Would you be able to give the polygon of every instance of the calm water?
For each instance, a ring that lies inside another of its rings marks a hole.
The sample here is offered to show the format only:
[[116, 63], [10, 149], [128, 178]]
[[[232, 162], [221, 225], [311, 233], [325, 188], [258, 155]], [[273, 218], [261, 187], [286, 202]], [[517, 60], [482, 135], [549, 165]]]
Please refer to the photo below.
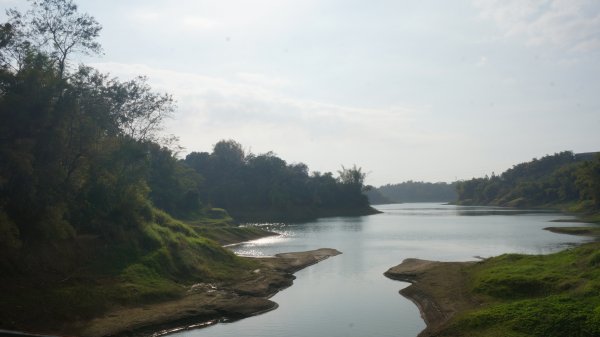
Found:
[[487, 257], [508, 252], [531, 253], [548, 253], [590, 240], [585, 238], [551, 233], [541, 229], [550, 226], [578, 226], [573, 223], [552, 224], [547, 221], [566, 217], [556, 213], [542, 212], [522, 212], [485, 207], [466, 207], [426, 203], [420, 204], [398, 204], [377, 206], [384, 213], [372, 216], [327, 218], [308, 223], [263, 225], [283, 235], [277, 237], [267, 238], [231, 247], [238, 255], [267, 256], [283, 252], [302, 251], [326, 247], [338, 249], [342, 254], [298, 272], [293, 286], [275, 295], [272, 299], [279, 304], [279, 308], [268, 313], [231, 323], [221, 323], [211, 327], [174, 334], [179, 337], [227, 336], [250, 337], [375, 336], [415, 337], [425, 326], [415, 305], [398, 294], [398, 290], [409, 284], [387, 279], [382, 275], [387, 269], [400, 263], [403, 259], [413, 257], [446, 261], [474, 260], [476, 256]]

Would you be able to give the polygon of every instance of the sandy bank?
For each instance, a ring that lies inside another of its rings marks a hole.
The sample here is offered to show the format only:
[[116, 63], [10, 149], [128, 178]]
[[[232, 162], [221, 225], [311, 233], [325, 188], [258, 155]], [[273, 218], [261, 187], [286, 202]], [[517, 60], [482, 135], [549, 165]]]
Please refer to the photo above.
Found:
[[480, 305], [467, 289], [468, 277], [465, 268], [477, 262], [440, 262], [415, 259], [406, 259], [400, 264], [387, 270], [384, 275], [392, 279], [411, 283], [409, 287], [399, 290], [401, 294], [415, 303], [418, 307], [428, 327], [419, 334], [419, 337], [432, 336], [437, 336], [438, 332], [442, 330], [447, 322], [457, 313], [477, 307]]
[[324, 248], [311, 251], [279, 254], [274, 257], [260, 258], [261, 267], [255, 270], [252, 275], [235, 283], [211, 284], [199, 283], [191, 286], [183, 297], [178, 299], [134, 308], [123, 308], [106, 313], [103, 317], [97, 318], [89, 322], [76, 323], [72, 328], [84, 336], [144, 336], [162, 334], [177, 330], [195, 328], [225, 320], [234, 320], [262, 313], [276, 308], [278, 304], [268, 299], [277, 292], [291, 285], [295, 277], [292, 273], [330, 257], [342, 253], [333, 249]]

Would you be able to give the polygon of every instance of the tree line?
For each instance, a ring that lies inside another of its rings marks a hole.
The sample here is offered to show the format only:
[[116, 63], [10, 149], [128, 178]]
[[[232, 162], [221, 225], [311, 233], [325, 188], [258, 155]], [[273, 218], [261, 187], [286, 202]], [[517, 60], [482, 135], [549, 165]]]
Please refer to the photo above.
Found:
[[600, 211], [600, 154], [591, 154], [577, 155], [570, 151], [565, 151], [516, 165], [499, 175], [494, 175], [457, 182], [458, 203], [469, 205], [491, 205], [521, 207], [558, 206], [568, 206], [580, 211]]
[[367, 198], [362, 192], [366, 173], [355, 166], [348, 168], [342, 167], [335, 178], [331, 172], [322, 173], [318, 172], [309, 173], [308, 167], [302, 163], [288, 163], [271, 152], [260, 154], [245, 153], [241, 144], [231, 140], [222, 140], [215, 145], [212, 152], [192, 152], [186, 156], [184, 163], [205, 178], [201, 196], [202, 202], [226, 208], [234, 217], [243, 218], [261, 217], [294, 218], [328, 214], [332, 211], [342, 214], [355, 211], [371, 213]]
[[454, 183], [439, 182], [435, 183], [409, 180], [398, 184], [388, 184], [372, 189], [367, 192], [370, 201], [375, 204], [392, 203], [419, 202], [451, 202], [455, 201], [457, 197], [455, 185]]

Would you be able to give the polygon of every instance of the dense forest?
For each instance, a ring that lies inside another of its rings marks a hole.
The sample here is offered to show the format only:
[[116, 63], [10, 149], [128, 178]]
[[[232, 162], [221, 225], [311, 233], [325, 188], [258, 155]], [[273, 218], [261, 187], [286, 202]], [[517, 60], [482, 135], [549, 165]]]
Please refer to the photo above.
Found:
[[569, 151], [565, 151], [516, 165], [499, 175], [495, 175], [463, 181], [457, 183], [458, 203], [468, 205], [492, 205], [516, 207], [565, 207], [575, 211], [600, 211], [600, 154], [589, 153], [583, 154], [575, 154]]
[[457, 197], [455, 184], [451, 183], [440, 182], [436, 183], [426, 182], [407, 181], [397, 184], [389, 184], [381, 186], [377, 188], [370, 189], [367, 193], [368, 198], [372, 204], [396, 203], [415, 202], [451, 202], [455, 201]]
[[[283, 218], [306, 218], [328, 215], [374, 213], [363, 193], [364, 174], [359, 167], [342, 168], [335, 178], [332, 173], [310, 173], [305, 164], [289, 164], [271, 153], [257, 155], [243, 152], [241, 145], [231, 140], [217, 142], [211, 153], [194, 151], [184, 159], [178, 159], [176, 138], [161, 135], [162, 122], [176, 111], [175, 102], [169, 94], [155, 92], [144, 77], [123, 81], [72, 60], [75, 54], [94, 55], [101, 53], [98, 37], [102, 27], [91, 15], [81, 13], [71, 0], [33, 0], [29, 11], [7, 10], [8, 21], [0, 25], [0, 261], [3, 302], [0, 306], [0, 328], [27, 324], [31, 316], [68, 321], [74, 315], [80, 318], [96, 314], [110, 303], [128, 304], [175, 296], [181, 292], [180, 282], [231, 278], [253, 268], [253, 264], [222, 248], [215, 240], [225, 241], [223, 235], [239, 235], [231, 227], [236, 227], [223, 207], [244, 220]], [[45, 307], [38, 306], [41, 295], [46, 303]], [[36, 324], [52, 324], [35, 319]]]

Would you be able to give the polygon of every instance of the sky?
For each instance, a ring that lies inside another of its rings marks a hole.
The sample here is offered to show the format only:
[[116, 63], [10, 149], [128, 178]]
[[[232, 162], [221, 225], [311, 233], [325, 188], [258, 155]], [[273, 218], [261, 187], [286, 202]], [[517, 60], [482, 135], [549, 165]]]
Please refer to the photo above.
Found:
[[[367, 183], [375, 186], [406, 181], [451, 181], [500, 173], [516, 164], [560, 151], [588, 152], [600, 150], [600, 4], [595, 0], [470, 0], [440, 1], [272, 0], [127, 0], [78, 0], [79, 9], [92, 15], [104, 26], [99, 39], [105, 53], [98, 57], [78, 57], [82, 61], [123, 80], [144, 74], [154, 89], [172, 94], [178, 103], [174, 117], [166, 121], [164, 133], [178, 135], [183, 155], [193, 151], [209, 151], [221, 139], [235, 139], [248, 151], [257, 154], [272, 151], [289, 163], [305, 162], [311, 171], [332, 172], [355, 164], [368, 173]], [[0, 0], [0, 8], [27, 8], [25, 0]]]

